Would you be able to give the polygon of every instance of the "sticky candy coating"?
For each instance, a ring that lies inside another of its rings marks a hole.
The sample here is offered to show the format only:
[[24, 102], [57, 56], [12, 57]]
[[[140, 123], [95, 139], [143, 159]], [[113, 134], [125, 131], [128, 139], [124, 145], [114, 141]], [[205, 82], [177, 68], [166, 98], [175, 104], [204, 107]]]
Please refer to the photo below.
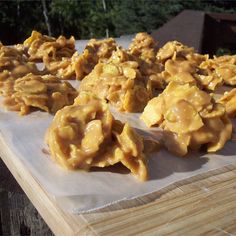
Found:
[[52, 37], [44, 35], [36, 31], [32, 31], [32, 33], [30, 37], [25, 40], [23, 44], [24, 46], [27, 50], [29, 56], [29, 60], [32, 61], [44, 61], [46, 63], [52, 60], [55, 61], [61, 60], [61, 58], [66, 57], [71, 57], [75, 51], [75, 40], [73, 36], [72, 36], [68, 39], [67, 40], [64, 36], [60, 36], [57, 38]]
[[182, 85], [176, 82], [170, 82], [170, 83], [163, 92], [163, 93], [149, 101], [142, 114], [141, 118], [148, 127], [156, 125], [164, 129], [164, 137], [163, 142], [170, 151], [178, 155], [182, 156], [186, 155], [189, 149], [198, 149], [206, 143], [208, 152], [214, 152], [222, 148], [227, 140], [231, 139], [232, 129], [232, 125], [226, 113], [224, 106], [219, 103], [216, 103], [210, 95], [193, 85], [186, 84]]
[[220, 103], [224, 105], [227, 113], [230, 117], [235, 117], [236, 115], [236, 88], [233, 89], [228, 92], [224, 93], [224, 95], [217, 101]]
[[109, 63], [98, 63], [90, 74], [84, 78], [80, 85], [79, 91], [88, 91], [96, 93], [100, 98], [107, 99], [110, 103], [116, 107], [121, 111], [134, 112], [138, 112], [143, 110], [148, 101], [150, 97], [144, 81], [140, 74], [138, 67], [138, 63], [134, 61], [125, 61], [127, 62], [116, 64], [111, 62]]
[[9, 93], [5, 97], [3, 103], [8, 110], [18, 111], [20, 115], [25, 115], [29, 113], [32, 108], [37, 108], [47, 112], [54, 113], [65, 106], [73, 103], [74, 99], [77, 95], [76, 91], [70, 84], [66, 82], [62, 82], [56, 77], [52, 75], [46, 75], [42, 76], [29, 73], [27, 75], [17, 79], [10, 85], [9, 89]]
[[65, 107], [56, 113], [55, 117], [46, 134], [46, 141], [49, 147], [53, 159], [61, 166], [68, 169], [81, 169], [88, 170], [92, 167], [106, 167], [120, 162], [129, 169], [134, 176], [143, 181], [147, 179], [148, 173], [146, 162], [146, 158], [143, 152], [143, 140], [127, 123], [123, 124], [115, 120], [109, 110], [106, 102], [101, 100], [90, 94], [86, 93], [81, 93], [77, 98], [73, 105]]

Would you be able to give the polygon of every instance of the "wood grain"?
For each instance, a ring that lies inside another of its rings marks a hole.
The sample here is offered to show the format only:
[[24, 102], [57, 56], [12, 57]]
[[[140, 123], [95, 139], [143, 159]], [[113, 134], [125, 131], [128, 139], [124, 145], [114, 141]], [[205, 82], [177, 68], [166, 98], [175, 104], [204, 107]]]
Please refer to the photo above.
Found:
[[19, 160], [13, 156], [10, 150], [4, 142], [3, 138], [0, 135], [0, 155], [9, 169], [37, 209], [52, 230], [57, 235], [118, 235], [220, 235], [236, 235], [236, 164], [232, 165], [176, 183], [150, 196], [139, 198], [131, 202], [117, 204], [94, 213], [77, 215], [70, 214], [61, 210], [57, 205], [53, 198], [47, 194], [37, 181], [31, 175], [31, 174]]

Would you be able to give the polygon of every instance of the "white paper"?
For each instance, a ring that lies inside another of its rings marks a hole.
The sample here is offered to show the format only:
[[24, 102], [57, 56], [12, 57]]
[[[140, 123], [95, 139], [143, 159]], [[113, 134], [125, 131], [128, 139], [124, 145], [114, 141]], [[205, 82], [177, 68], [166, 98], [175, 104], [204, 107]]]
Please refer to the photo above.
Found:
[[[193, 153], [186, 158], [181, 158], [173, 156], [166, 151], [162, 150], [149, 156], [149, 167], [150, 179], [145, 182], [140, 182], [134, 178], [131, 174], [116, 173], [102, 170], [93, 172], [75, 171], [70, 171], [64, 170], [52, 161], [48, 155], [43, 152], [43, 149], [48, 149], [44, 141], [45, 132], [52, 120], [53, 116], [45, 112], [38, 111], [22, 117], [18, 116], [16, 112], [7, 112], [0, 108], [0, 134], [17, 158], [29, 169], [33, 176], [48, 193], [52, 195], [63, 209], [75, 213], [85, 212], [100, 208], [120, 201], [124, 201], [152, 193], [161, 189], [177, 181], [231, 164], [236, 162], [235, 144], [232, 140], [226, 144], [223, 150], [215, 154]], [[139, 120], [139, 114], [131, 114], [119, 113], [112, 109], [112, 111], [116, 118], [123, 121], [127, 121], [146, 136], [155, 137], [160, 138], [160, 132], [158, 128], [147, 129], [143, 123]]]

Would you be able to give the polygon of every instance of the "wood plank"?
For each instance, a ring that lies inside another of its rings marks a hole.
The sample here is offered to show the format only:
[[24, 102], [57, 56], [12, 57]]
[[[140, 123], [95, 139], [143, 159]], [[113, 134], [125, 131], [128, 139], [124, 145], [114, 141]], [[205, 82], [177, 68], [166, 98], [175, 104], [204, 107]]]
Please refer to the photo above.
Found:
[[220, 174], [210, 177], [204, 178], [204, 174], [200, 177], [204, 179], [197, 180], [193, 183], [185, 184], [183, 186], [177, 187], [167, 194], [163, 194], [160, 198], [153, 202], [144, 206], [133, 209], [129, 212], [126, 210], [117, 214], [114, 218], [110, 216], [100, 215], [100, 220], [95, 219], [90, 215], [86, 216], [91, 225], [99, 235], [122, 235], [126, 232], [130, 232], [134, 235], [163, 235], [172, 234], [183, 235], [198, 234], [206, 232], [211, 229], [224, 227], [236, 219], [236, 182], [236, 172], [230, 170]]

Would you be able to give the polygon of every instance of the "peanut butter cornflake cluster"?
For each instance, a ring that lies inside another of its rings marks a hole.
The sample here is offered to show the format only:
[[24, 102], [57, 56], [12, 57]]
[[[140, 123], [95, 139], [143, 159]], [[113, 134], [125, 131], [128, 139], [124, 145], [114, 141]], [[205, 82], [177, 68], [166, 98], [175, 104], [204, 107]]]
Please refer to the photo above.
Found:
[[81, 80], [92, 71], [96, 64], [100, 61], [104, 61], [108, 59], [117, 46], [115, 40], [111, 38], [108, 39], [100, 40], [91, 39], [86, 46], [82, 54], [78, 54], [76, 51], [72, 56], [63, 57], [58, 60], [53, 60], [47, 57], [45, 57], [43, 61], [47, 69], [50, 73], [55, 75], [62, 79], [74, 79]]
[[155, 75], [161, 71], [160, 65], [156, 64], [152, 65], [141, 59], [134, 56], [128, 52], [121, 48], [117, 48], [117, 50], [113, 52], [110, 58], [105, 62], [101, 62], [97, 64], [90, 74], [85, 77], [81, 82], [79, 90], [82, 91], [91, 91], [95, 93], [100, 97], [105, 99], [119, 110], [129, 112], [141, 112], [149, 100], [153, 95], [153, 90], [157, 88], [162, 88], [164, 82]]
[[106, 102], [97, 98], [93, 95], [86, 93], [81, 93], [76, 99], [73, 105], [65, 107], [56, 113], [53, 121], [46, 134], [46, 141], [49, 146], [51, 154], [53, 159], [62, 166], [69, 169], [83, 169], [88, 170], [92, 167], [104, 167], [113, 165], [120, 162], [131, 171], [132, 174], [140, 180], [147, 180], [148, 172], [146, 162], [146, 158], [143, 152], [144, 147], [142, 138], [127, 123], [123, 124], [121, 122], [114, 120]]
[[102, 40], [91, 39], [86, 46], [85, 49], [81, 55], [75, 56], [74, 61], [74, 66], [76, 77], [77, 80], [81, 80], [92, 71], [95, 66], [98, 62], [102, 62], [107, 60], [107, 59], [111, 57], [113, 51], [116, 49], [117, 45], [114, 39], [110, 38]]
[[140, 58], [148, 63], [153, 63], [156, 61], [157, 47], [157, 43], [149, 34], [145, 33], [138, 33], [134, 39], [133, 38], [132, 42], [129, 47], [129, 51], [131, 54]]
[[63, 36], [59, 36], [57, 39], [55, 38], [44, 35], [36, 31], [33, 31], [30, 37], [24, 41], [24, 44], [23, 44], [26, 49], [29, 56], [29, 60], [32, 61], [45, 61], [46, 63], [52, 61], [50, 60], [57, 61], [64, 57], [71, 57], [75, 51], [75, 41], [74, 37], [67, 39]]
[[62, 82], [56, 77], [52, 75], [42, 75], [44, 76], [30, 74], [29, 72], [26, 76], [16, 79], [12, 85], [9, 93], [4, 99], [3, 103], [5, 107], [9, 110], [14, 111], [18, 111], [20, 115], [25, 115], [29, 113], [32, 108], [37, 108], [47, 112], [54, 113], [62, 108], [67, 105], [71, 105], [77, 95], [76, 91], [70, 84], [66, 82]]
[[108, 64], [102, 63], [97, 64], [93, 71], [83, 80], [80, 86], [79, 91], [92, 91], [96, 93], [100, 98], [104, 98], [121, 111], [134, 112], [138, 112], [143, 110], [149, 99], [149, 95], [147, 90], [140, 76], [137, 63], [133, 62], [126, 62], [118, 65], [111, 63]]
[[208, 73], [212, 73], [217, 75], [221, 79], [224, 84], [234, 86], [236, 85], [236, 55], [224, 55], [226, 56], [214, 57], [213, 59], [209, 59], [206, 63], [201, 66], [203, 67], [207, 67], [207, 68], [210, 72]]
[[57, 38], [50, 37], [42, 34], [36, 31], [33, 31], [30, 37], [24, 41], [23, 46], [28, 55], [28, 60], [31, 61], [43, 62], [45, 66], [45, 73], [49, 73], [57, 76], [62, 79], [70, 79], [74, 78], [75, 73], [73, 67], [71, 58], [75, 52], [75, 40], [73, 36], [68, 39], [67, 40], [64, 36], [60, 36]]
[[197, 85], [200, 89], [215, 91], [216, 89], [224, 84], [233, 86], [236, 85], [236, 55], [230, 55], [218, 57], [214, 56], [214, 59], [209, 59], [209, 55], [202, 55], [195, 52], [193, 48], [190, 48], [176, 41], [172, 41], [164, 45], [157, 53], [157, 60], [164, 65], [164, 69], [160, 75], [168, 84], [171, 81], [177, 81], [180, 83], [189, 83]]
[[211, 96], [194, 85], [190, 85], [188, 84], [182, 85], [176, 82], [170, 82], [166, 89], [158, 96], [149, 101], [142, 114], [141, 118], [145, 123], [149, 127], [156, 125], [164, 129], [164, 136], [163, 141], [168, 150], [169, 150], [175, 154], [182, 156], [186, 155], [189, 149], [198, 149], [203, 145], [207, 145], [207, 152], [215, 152], [222, 148], [227, 140], [231, 139], [232, 129], [232, 125], [226, 113], [225, 108], [222, 104], [216, 103]]
[[35, 64], [31, 62], [27, 62], [27, 57], [23, 50], [17, 48], [19, 47], [10, 47], [4, 46], [0, 43], [0, 95], [6, 96], [10, 94], [12, 92], [12, 88], [15, 82], [15, 80], [29, 73], [40, 74], [40, 72], [37, 68]]
[[188, 47], [176, 41], [172, 41], [165, 44], [157, 53], [157, 57], [158, 61], [164, 65], [164, 69], [160, 75], [167, 84], [172, 81], [176, 81], [183, 84], [187, 83], [196, 85], [200, 88], [210, 90], [214, 90], [218, 87], [222, 85], [222, 78], [208, 70], [208, 55], [202, 55], [195, 52], [193, 48]]

